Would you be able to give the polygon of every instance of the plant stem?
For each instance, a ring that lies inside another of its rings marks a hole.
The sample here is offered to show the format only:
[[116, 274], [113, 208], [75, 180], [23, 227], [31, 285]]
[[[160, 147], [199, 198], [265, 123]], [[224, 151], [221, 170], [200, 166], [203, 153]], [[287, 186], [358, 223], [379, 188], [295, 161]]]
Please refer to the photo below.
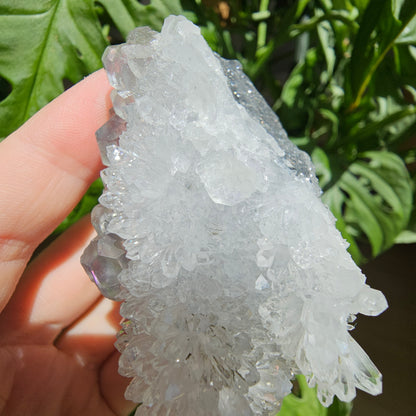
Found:
[[[259, 23], [258, 27], [257, 38], [257, 50], [259, 50], [264, 47], [266, 43], [267, 31], [267, 23], [263, 21]], [[269, 2], [269, 0], [261, 0], [259, 10], [259, 12], [263, 12], [268, 10]]]
[[298, 24], [292, 24], [290, 28], [291, 36], [295, 36], [303, 32], [308, 31], [315, 29], [318, 24], [324, 21], [339, 21], [343, 23], [347, 26], [354, 30], [358, 29], [358, 24], [354, 21], [350, 20], [350, 19], [340, 12], [331, 10], [319, 16], [315, 16], [307, 20], [306, 22]]

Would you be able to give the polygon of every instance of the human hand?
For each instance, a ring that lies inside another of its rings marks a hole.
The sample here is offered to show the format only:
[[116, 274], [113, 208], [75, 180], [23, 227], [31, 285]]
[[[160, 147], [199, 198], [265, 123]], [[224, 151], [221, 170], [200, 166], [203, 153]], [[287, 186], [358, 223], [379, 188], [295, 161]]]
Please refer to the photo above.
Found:
[[109, 85], [102, 69], [67, 91], [36, 114], [24, 125], [0, 144], [0, 415], [60, 416], [64, 415], [89, 416], [127, 415], [135, 405], [122, 397], [128, 380], [117, 374], [118, 355], [113, 345], [119, 322], [118, 305], [102, 297], [96, 287], [88, 279], [80, 264], [79, 257], [94, 233], [89, 221], [85, 219], [72, 227], [43, 251], [27, 266], [34, 249], [52, 232], [74, 207], [102, 167], [94, 133], [109, 118]]

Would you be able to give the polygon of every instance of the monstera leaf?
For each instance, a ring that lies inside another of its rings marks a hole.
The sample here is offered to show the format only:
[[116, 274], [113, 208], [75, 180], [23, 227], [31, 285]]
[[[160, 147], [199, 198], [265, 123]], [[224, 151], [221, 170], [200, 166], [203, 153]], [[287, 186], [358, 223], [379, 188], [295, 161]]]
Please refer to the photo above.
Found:
[[[123, 37], [136, 26], [146, 25], [159, 30], [165, 17], [171, 14], [183, 14], [193, 17], [182, 10], [180, 0], [154, 0], [145, 6], [136, 0], [39, 0], [35, 1], [17, 0], [1, 0], [0, 8], [0, 140], [14, 131], [31, 116], [50, 101], [63, 92], [65, 85], [71, 85], [102, 66], [101, 56], [110, 39], [107, 35], [110, 26], [117, 29]], [[80, 203], [55, 232], [59, 233], [88, 212], [97, 202], [102, 186], [100, 182], [95, 182]]]
[[63, 91], [63, 80], [66, 79], [74, 83], [85, 75], [101, 67], [101, 55], [107, 43], [103, 36], [99, 22], [95, 16], [93, 1], [65, 0], [40, 0], [35, 2], [22, 0], [3, 0], [0, 6], [0, 31], [2, 35], [0, 39], [0, 75], [11, 84], [12, 91], [0, 104], [0, 136], [4, 137], [13, 131], [33, 114]]
[[104, 9], [120, 32], [125, 35], [137, 25], [149, 25], [159, 29], [165, 16], [174, 13], [181, 13], [180, 0], [156, 0], [145, 6], [134, 0], [103, 0], [96, 2], [92, 0], [1, 0], [0, 5], [0, 79], [3, 85], [8, 83], [11, 91], [0, 103], [0, 138], [8, 135], [32, 115], [64, 90], [64, 80], [74, 84], [86, 75], [101, 67], [101, 56], [109, 41], [106, 36], [97, 14], [98, 8]]
[[412, 184], [407, 170], [401, 158], [393, 153], [382, 151], [369, 151], [361, 154], [358, 158], [323, 195], [322, 199], [329, 207], [338, 220], [337, 225], [343, 235], [351, 244], [350, 253], [358, 263], [362, 259], [356, 243], [356, 237], [362, 234], [366, 235], [371, 245], [373, 257], [393, 245], [396, 238], [408, 223], [412, 206]]

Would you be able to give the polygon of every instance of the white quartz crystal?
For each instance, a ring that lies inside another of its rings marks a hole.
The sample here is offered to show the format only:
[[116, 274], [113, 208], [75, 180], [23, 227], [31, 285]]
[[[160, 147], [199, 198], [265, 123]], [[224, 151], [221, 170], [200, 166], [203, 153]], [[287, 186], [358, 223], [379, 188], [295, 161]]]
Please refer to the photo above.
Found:
[[126, 44], [108, 47], [103, 59], [113, 90], [112, 97], [115, 114], [96, 134], [106, 168], [101, 175], [106, 188], [92, 216], [98, 235], [83, 255], [83, 265], [105, 296], [122, 301], [121, 313], [125, 320], [116, 345], [121, 352], [119, 372], [133, 379], [126, 392], [127, 398], [141, 404], [135, 415], [218, 416], [274, 415], [284, 397], [290, 392], [294, 374], [305, 374], [311, 387], [317, 384], [319, 400], [327, 407], [336, 395], [345, 402], [354, 399], [356, 387], [375, 395], [381, 392], [381, 374], [349, 333], [356, 314], [377, 315], [388, 306], [382, 293], [367, 286], [363, 275], [346, 250], [347, 245], [335, 227], [335, 219], [320, 199], [320, 192], [309, 157], [289, 141], [277, 118], [241, 70], [238, 62], [228, 62], [213, 54], [196, 27], [182, 16], [169, 16], [159, 34], [147, 28], [137, 28], [129, 36]]

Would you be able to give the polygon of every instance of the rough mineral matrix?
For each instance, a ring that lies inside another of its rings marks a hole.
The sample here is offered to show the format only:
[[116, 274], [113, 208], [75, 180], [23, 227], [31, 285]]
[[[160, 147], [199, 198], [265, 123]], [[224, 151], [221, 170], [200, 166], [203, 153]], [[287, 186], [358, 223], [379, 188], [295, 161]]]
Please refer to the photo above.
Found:
[[124, 301], [120, 312], [125, 319], [116, 346], [122, 352], [119, 373], [133, 379], [126, 392], [127, 398], [141, 404], [135, 415], [210, 416], [275, 415], [284, 396], [290, 393], [294, 374], [305, 374], [311, 387], [317, 384], [319, 400], [327, 407], [336, 395], [343, 401], [354, 399], [356, 387], [375, 395], [381, 392], [381, 374], [349, 333], [356, 314], [377, 315], [387, 307], [384, 295], [365, 284], [365, 278], [346, 251], [347, 245], [335, 227], [335, 219], [320, 199], [320, 192], [309, 157], [291, 144], [275, 115], [244, 74], [238, 62], [225, 61], [213, 53], [195, 26], [183, 17], [167, 17], [160, 34], [145, 27], [135, 29], [124, 44], [107, 48], [103, 60], [111, 83], [114, 115], [96, 134], [106, 168], [102, 173], [105, 190], [93, 212], [93, 222], [98, 234], [84, 253], [81, 263], [106, 297]]

